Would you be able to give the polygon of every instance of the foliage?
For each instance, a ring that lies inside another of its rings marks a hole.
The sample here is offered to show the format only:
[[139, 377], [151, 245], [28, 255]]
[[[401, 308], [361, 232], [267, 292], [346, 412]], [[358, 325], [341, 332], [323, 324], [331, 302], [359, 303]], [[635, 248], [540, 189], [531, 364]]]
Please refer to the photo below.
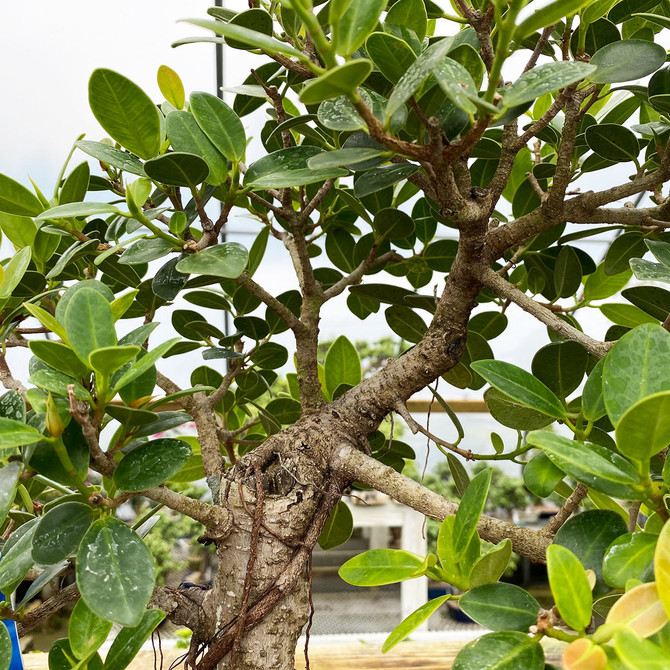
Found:
[[[293, 657], [253, 659], [254, 643], [241, 647], [243, 636], [280, 635], [295, 641], [304, 622], [299, 606], [273, 607], [306, 580], [303, 567], [317, 539], [330, 548], [350, 536], [351, 519], [337, 502], [352, 481], [373, 487], [442, 520], [434, 552], [425, 557], [385, 549], [363, 553], [342, 566], [343, 579], [370, 586], [428, 575], [458, 586], [463, 610], [494, 631], [463, 648], [454, 668], [544, 668], [543, 635], [566, 641], [565, 668], [642, 667], [640, 658], [667, 665], [670, 562], [666, 452], [670, 439], [670, 292], [654, 283], [670, 283], [667, 182], [670, 177], [670, 85], [662, 32], [670, 22], [669, 3], [596, 0], [454, 0], [448, 11], [432, 0], [279, 0], [239, 12], [212, 7], [209, 18], [186, 21], [209, 32], [176, 43], [217, 42], [266, 57], [227, 104], [212, 94], [186, 91], [177, 73], [162, 65], [157, 78], [164, 100], [157, 104], [125, 74], [97, 68], [88, 83], [90, 108], [108, 137], [77, 140], [49, 194], [0, 174], [0, 230], [17, 250], [0, 271], [0, 379], [9, 391], [0, 399], [0, 528], [6, 540], [0, 562], [0, 591], [11, 595], [33, 567], [40, 572], [32, 591], [74, 566], [81, 597], [66, 638], [54, 644], [50, 661], [54, 667], [102, 667], [97, 652], [112, 622], [123, 626], [103, 668], [122, 670], [161, 620], [173, 601], [156, 583], [156, 568], [142, 533], [116, 517], [118, 505], [141, 494], [205, 526], [204, 541], [217, 544], [220, 565], [215, 586], [202, 603], [185, 597], [169, 615], [189, 625], [205, 668], [245, 655], [246, 667], [293, 667]], [[469, 477], [461, 460], [524, 462], [524, 483], [535, 496], [561, 495], [566, 501], [559, 517], [540, 533], [482, 515], [490, 494], [491, 468]], [[382, 310], [390, 331], [411, 345], [370, 376], [364, 376], [359, 350], [344, 336], [336, 337], [319, 362], [319, 323], [325, 303], [345, 294], [348, 309], [362, 321]], [[399, 474], [415, 453], [408, 444], [386, 438], [378, 426], [393, 411], [445, 452], [461, 503], [459, 507]], [[458, 419], [432, 385], [439, 378], [457, 389], [481, 390], [494, 419], [519, 433], [514, 445], [492, 436], [495, 455], [474, 454]], [[512, 302], [548, 327], [549, 342], [534, 353], [529, 370], [495, 358], [491, 344], [514, 318]], [[499, 582], [513, 549], [546, 562], [557, 612], [546, 615], [524, 590]], [[273, 237], [287, 249], [298, 287], [276, 296], [254, 279]], [[451, 418], [458, 438], [449, 443], [413, 420], [405, 401], [427, 387]], [[245, 215], [259, 224], [249, 248], [220, 237], [232, 215]], [[254, 591], [269, 576], [256, 551], [260, 540], [285, 561], [277, 587]], [[184, 390], [160, 372], [188, 353], [203, 356]], [[384, 648], [397, 644], [449, 597], [423, 605], [393, 632]], [[210, 625], [230, 591], [241, 604], [236, 625], [213, 632]], [[603, 343], [582, 330], [587, 309], [597, 309], [611, 324]], [[245, 117], [261, 107], [268, 113], [260, 133], [261, 155], [254, 154]], [[620, 230], [598, 264], [579, 243]], [[279, 500], [290, 536], [268, 531], [262, 515]], [[180, 494], [178, 486], [206, 478], [213, 504]], [[14, 347], [31, 350], [28, 379], [12, 377]], [[28, 615], [23, 600], [12, 614], [26, 632], [50, 607]], [[165, 438], [158, 434], [193, 420], [198, 437]], [[170, 320], [175, 337], [149, 341], [158, 323]], [[234, 328], [225, 334], [208, 315], [228, 311]], [[651, 193], [649, 207], [630, 207], [627, 198]], [[103, 170], [69, 160], [80, 150]], [[595, 509], [570, 517], [587, 494]], [[294, 338], [290, 349], [276, 339], [289, 329]], [[623, 168], [631, 177], [611, 186]], [[274, 384], [286, 369], [286, 388]]]

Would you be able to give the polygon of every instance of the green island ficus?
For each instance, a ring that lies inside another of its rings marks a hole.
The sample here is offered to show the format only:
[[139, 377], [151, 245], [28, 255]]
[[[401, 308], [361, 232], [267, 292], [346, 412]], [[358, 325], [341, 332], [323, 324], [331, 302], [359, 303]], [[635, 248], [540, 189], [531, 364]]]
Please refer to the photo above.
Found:
[[[668, 523], [670, 412], [670, 198], [663, 192], [670, 175], [670, 69], [665, 66], [670, 4], [667, 0], [396, 0], [252, 0], [244, 11], [211, 7], [208, 16], [183, 22], [198, 33], [174, 44], [219, 43], [249, 53], [255, 68], [234, 83], [229, 104], [207, 92], [186, 93], [180, 76], [166, 65], [157, 69], [162, 100], [152, 100], [127, 74], [97, 68], [90, 77], [88, 102], [102, 129], [98, 140], [79, 137], [49, 192], [0, 174], [0, 230], [13, 254], [0, 270], [0, 380], [8, 390], [0, 399], [0, 591], [9, 596], [28, 581], [33, 583], [0, 612], [24, 635], [66, 605], [72, 606], [67, 637], [55, 642], [48, 657], [50, 669], [124, 670], [164, 617], [192, 631], [187, 668], [293, 669], [296, 642], [310, 615], [311, 553], [317, 542], [327, 550], [349, 539], [353, 522], [341, 497], [355, 487], [373, 488], [441, 523], [436, 552], [425, 557], [390, 548], [366, 551], [341, 566], [342, 579], [371, 587], [426, 575], [458, 589], [422, 605], [392, 632], [383, 648], [390, 650], [450, 599], [489, 632], [463, 647], [452, 666], [458, 670], [545, 670], [544, 637], [563, 645], [562, 665], [569, 670], [670, 668], [670, 527]], [[215, 547], [219, 565], [210, 590], [156, 586], [154, 558], [143, 540], [160, 509], [202, 524], [201, 541]], [[533, 530], [485, 514], [491, 469], [468, 475], [467, 461], [506, 461], [521, 464], [525, 485], [539, 499], [557, 495], [565, 502], [543, 529]], [[336, 298], [361, 321], [382, 310], [389, 330], [402, 341], [401, 354], [372, 374], [364, 376], [355, 345], [340, 335], [319, 363], [319, 326], [325, 304]], [[415, 451], [379, 428], [393, 414], [444, 451], [461, 498], [458, 505], [401, 473]], [[450, 388], [481, 390], [493, 419], [519, 435], [510, 445], [493, 432], [493, 454], [478, 454], [446, 400]], [[531, 318], [544, 325], [529, 370], [495, 358], [490, 341]], [[546, 564], [554, 606], [546, 610], [524, 589], [500, 580], [513, 553]], [[434, 435], [411, 415], [406, 401], [424, 388], [449, 415], [457, 438]], [[282, 255], [295, 287], [278, 295], [257, 271], [270, 250]], [[221, 240], [231, 216], [243, 216], [255, 226], [249, 245]], [[47, 583], [65, 575], [76, 580], [36, 607], [25, 606]], [[123, 502], [152, 501], [131, 525], [116, 516]], [[591, 309], [610, 325], [603, 337], [585, 329]], [[193, 361], [188, 388], [177, 385], [168, 373]], [[0, 670], [9, 668], [10, 640], [0, 625]], [[102, 662], [99, 651], [114, 623], [121, 629]], [[153, 437], [191, 423], [194, 436]], [[204, 480], [209, 496], [188, 495], [188, 483]], [[27, 373], [18, 374], [17, 354], [30, 355]], [[229, 314], [228, 332], [216, 326]]]

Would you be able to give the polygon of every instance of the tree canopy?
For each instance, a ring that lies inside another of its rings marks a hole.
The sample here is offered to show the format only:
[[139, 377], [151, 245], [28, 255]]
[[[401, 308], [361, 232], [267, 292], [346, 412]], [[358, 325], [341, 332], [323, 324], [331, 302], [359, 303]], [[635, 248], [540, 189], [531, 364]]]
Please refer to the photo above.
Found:
[[[592, 0], [441, 0], [252, 0], [247, 11], [211, 8], [208, 17], [184, 20], [204, 32], [174, 44], [219, 43], [257, 55], [259, 65], [237, 81], [231, 106], [210, 92], [187, 92], [178, 74], [163, 64], [157, 74], [163, 101], [154, 101], [124, 73], [96, 68], [89, 81], [89, 105], [105, 134], [98, 140], [78, 138], [49, 194], [0, 174], [0, 229], [15, 251], [0, 271], [0, 379], [8, 391], [0, 399], [0, 592], [12, 595], [26, 579], [33, 582], [21, 601], [0, 611], [25, 634], [59, 608], [75, 601], [68, 634], [50, 649], [50, 667], [123, 670], [164, 617], [194, 631], [186, 661], [191, 668], [293, 668], [296, 641], [310, 614], [311, 554], [316, 542], [329, 549], [349, 539], [353, 524], [341, 497], [353, 487], [369, 486], [441, 522], [435, 553], [424, 557], [389, 548], [366, 551], [341, 566], [342, 579], [364, 587], [430, 576], [464, 592], [431, 600], [402, 622], [383, 645], [390, 650], [449, 599], [491, 632], [462, 648], [453, 668], [544, 670], [543, 636], [564, 641], [563, 668], [584, 669], [670, 667], [670, 528], [668, 522], [670, 411], [670, 202], [663, 189], [670, 176], [670, 74], [664, 42], [670, 16], [668, 1]], [[162, 506], [204, 525], [201, 542], [215, 545], [219, 568], [211, 589], [156, 587], [154, 561], [144, 540]], [[492, 469], [468, 473], [467, 461], [520, 462], [526, 487], [540, 499], [555, 493], [565, 501], [558, 514], [539, 532], [484, 514]], [[398, 354], [364, 377], [357, 347], [343, 335], [332, 341], [321, 361], [319, 326], [324, 304], [345, 294], [347, 309], [362, 321], [382, 310], [390, 331], [404, 342]], [[460, 496], [459, 505], [402, 474], [412, 447], [379, 431], [382, 420], [395, 414], [443, 451]], [[519, 435], [512, 445], [492, 435], [494, 454], [479, 453], [436, 385], [438, 378], [458, 389], [482, 390], [491, 416]], [[528, 370], [494, 357], [494, 339], [514, 324], [512, 304], [548, 327]], [[546, 564], [555, 607], [547, 611], [522, 588], [500, 581], [513, 552]], [[412, 417], [406, 401], [424, 388], [452, 419], [458, 438], [451, 443]], [[279, 295], [255, 278], [271, 238], [281, 244], [296, 287]], [[257, 226], [250, 245], [221, 238], [231, 217], [243, 214]], [[24, 606], [47, 582], [70, 573], [77, 581], [29, 612]], [[195, 352], [204, 360], [190, 371], [190, 388], [179, 388], [169, 373]], [[131, 526], [117, 517], [118, 507], [131, 500], [153, 501]], [[590, 308], [612, 323], [602, 340], [579, 323]], [[29, 348], [29, 377], [15, 375], [14, 355]], [[9, 668], [10, 640], [0, 625], [0, 670]], [[98, 651], [115, 623], [122, 628], [103, 663]], [[205, 479], [210, 497], [190, 496], [186, 484]], [[192, 421], [194, 437], [159, 436]], [[594, 259], [582, 241], [598, 239], [607, 253]], [[159, 323], [170, 323], [175, 337], [151, 336]], [[252, 134], [260, 135], [260, 150], [248, 148]], [[216, 326], [228, 312], [231, 329]]]

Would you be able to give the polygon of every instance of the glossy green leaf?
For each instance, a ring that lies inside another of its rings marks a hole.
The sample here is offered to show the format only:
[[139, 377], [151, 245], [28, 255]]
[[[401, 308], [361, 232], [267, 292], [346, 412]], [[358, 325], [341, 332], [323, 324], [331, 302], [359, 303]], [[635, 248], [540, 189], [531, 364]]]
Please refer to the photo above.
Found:
[[92, 351], [89, 357], [89, 364], [90, 368], [105, 375], [109, 375], [118, 370], [126, 364], [136, 358], [140, 351], [140, 347], [135, 345], [121, 345], [123, 346], [106, 347]]
[[245, 247], [236, 242], [225, 242], [184, 257], [176, 265], [177, 271], [186, 274], [200, 274], [228, 278], [237, 278], [244, 270], [248, 260], [248, 253]]
[[555, 418], [562, 418], [566, 417], [566, 411], [562, 404], [555, 394], [534, 376], [512, 364], [501, 361], [491, 360], [481, 360], [472, 363], [471, 367], [495, 388], [504, 394], [531, 408]]
[[603, 369], [603, 390], [604, 402], [611, 421], [616, 426], [623, 415], [630, 407], [646, 396], [670, 390], [670, 380], [663, 366], [658, 365], [657, 361], [666, 359], [670, 354], [670, 334], [659, 325], [645, 323], [622, 336], [606, 357]]
[[374, 32], [368, 38], [365, 45], [368, 54], [385, 78], [396, 84], [414, 62], [417, 56], [408, 44], [402, 39], [388, 33], [380, 32]]
[[663, 526], [658, 539], [654, 555], [654, 571], [655, 577], [658, 587], [658, 592], [664, 608], [670, 618], [670, 525], [666, 522]]
[[656, 71], [665, 63], [666, 57], [665, 48], [658, 44], [644, 40], [636, 39], [627, 39], [609, 44], [601, 48], [591, 57], [590, 64], [596, 66], [596, 72], [588, 76], [591, 82], [602, 84], [629, 81], [639, 79]]
[[636, 232], [630, 232], [617, 236], [610, 245], [605, 256], [605, 273], [611, 276], [629, 270], [629, 262], [631, 258], [642, 257], [647, 251], [643, 236]]
[[542, 498], [546, 498], [550, 496], [556, 486], [565, 476], [564, 472], [553, 463], [545, 453], [541, 452], [534, 455], [530, 461], [524, 466], [523, 473], [523, 480], [526, 487], [532, 493]]
[[470, 482], [461, 500], [455, 519], [452, 534], [453, 547], [456, 561], [462, 558], [476, 533], [476, 528], [485, 505], [491, 481], [493, 471], [489, 468], [477, 474]]
[[623, 663], [626, 670], [663, 670], [670, 667], [670, 653], [649, 641], [638, 636], [629, 630], [623, 629], [616, 632], [614, 636], [614, 648], [618, 657]]
[[626, 286], [632, 276], [632, 272], [628, 271], [612, 276], [607, 275], [605, 268], [605, 264], [601, 263], [594, 272], [587, 277], [584, 283], [584, 298], [588, 301], [598, 300], [606, 298], [617, 293]]
[[72, 377], [77, 378], [87, 377], [90, 374], [87, 367], [79, 358], [70, 347], [60, 342], [52, 340], [32, 340], [29, 345], [32, 353], [50, 366]]
[[332, 130], [345, 131], [353, 131], [366, 128], [367, 127], [364, 121], [359, 115], [351, 102], [346, 97], [342, 96], [337, 98], [326, 100], [320, 104], [317, 113], [318, 121], [327, 128]]
[[603, 560], [611, 544], [619, 537], [627, 533], [627, 525], [620, 515], [613, 511], [607, 510], [587, 510], [570, 518], [558, 531], [554, 539], [554, 544], [558, 544], [571, 550], [581, 562], [585, 570], [594, 570], [596, 578], [596, 584], [593, 590], [594, 597], [602, 596], [610, 590], [603, 576]]
[[337, 55], [348, 56], [362, 46], [368, 35], [376, 28], [380, 15], [387, 5], [387, 0], [369, 0], [365, 2], [352, 2], [338, 21], [337, 30], [338, 39], [336, 45]]
[[[179, 338], [174, 338], [162, 343], [134, 362], [114, 383], [115, 390], [120, 391], [127, 385], [136, 380], [149, 371], [157, 361], [167, 353], [179, 340]], [[149, 392], [150, 394], [155, 384], [155, 376]]]
[[114, 319], [111, 306], [105, 297], [95, 289], [86, 288], [75, 292], [67, 306], [63, 323], [71, 346], [83, 362], [87, 363], [90, 353], [97, 349], [116, 346], [117, 342], [114, 326]]
[[427, 326], [421, 317], [408, 307], [392, 306], [385, 310], [385, 318], [391, 330], [405, 340], [414, 343], [419, 342], [427, 330]]
[[564, 17], [569, 16], [576, 13], [585, 6], [589, 4], [592, 0], [554, 0], [546, 5], [537, 9], [519, 24], [518, 24], [514, 33], [514, 39], [518, 42], [520, 42], [537, 31], [554, 24]]
[[340, 500], [330, 513], [318, 539], [319, 546], [324, 550], [328, 550], [343, 544], [350, 538], [353, 531], [353, 517], [347, 504]]
[[635, 460], [646, 461], [670, 444], [670, 390], [646, 397], [631, 406], [621, 417], [616, 427], [616, 437], [617, 447], [623, 455]]
[[593, 443], [583, 443], [546, 431], [532, 431], [527, 436], [527, 441], [534, 446], [541, 448], [554, 464], [566, 473], [591, 488], [611, 496], [632, 500], [642, 499], [642, 495], [638, 474], [630, 462], [606, 448]]
[[413, 32], [418, 40], [422, 41], [426, 35], [428, 22], [428, 18], [426, 10], [426, 6], [423, 0], [398, 0], [389, 9], [385, 20], [385, 24], [390, 24], [407, 28]]
[[655, 549], [659, 536], [645, 532], [625, 533], [613, 540], [604, 557], [602, 565], [602, 573], [606, 583], [615, 588], [624, 588], [629, 579], [636, 579], [647, 582], [654, 580], [654, 572], [653, 567]]
[[75, 605], [68, 623], [68, 635], [71, 649], [75, 657], [81, 660], [88, 658], [102, 646], [110, 632], [112, 627], [112, 622], [100, 618], [90, 610], [83, 599], [79, 599]]
[[462, 595], [459, 601], [460, 608], [471, 618], [484, 627], [494, 631], [510, 630], [527, 632], [529, 627], [537, 622], [540, 605], [527, 591], [515, 585], [504, 583], [493, 583], [474, 587]]
[[516, 430], [535, 430], [546, 426], [554, 421], [553, 418], [530, 408], [516, 400], [491, 387], [485, 391], [484, 398], [491, 415], [501, 424]]
[[13, 449], [15, 447], [32, 443], [42, 438], [42, 434], [34, 428], [22, 422], [2, 417], [0, 417], [0, 452]]
[[661, 264], [652, 262], [637, 258], [630, 259], [630, 266], [636, 277], [641, 280], [652, 281], [658, 281], [666, 283], [670, 283], [670, 270], [665, 266]]
[[74, 202], [83, 201], [87, 193], [90, 181], [90, 169], [88, 162], [84, 161], [74, 168], [65, 180], [60, 190], [58, 198], [59, 205]]
[[447, 601], [453, 596], [445, 595], [430, 600], [413, 612], [407, 617], [391, 632], [382, 645], [382, 653], [386, 653], [409, 635], [419, 626], [423, 623]]
[[62, 218], [83, 217], [111, 214], [119, 214], [120, 210], [114, 205], [98, 202], [77, 202], [57, 206], [42, 212], [35, 220], [39, 221]]
[[3, 212], [14, 215], [32, 217], [36, 216], [42, 212], [44, 207], [36, 196], [24, 186], [7, 176], [0, 173], [0, 212]]
[[184, 86], [178, 74], [173, 69], [166, 65], [162, 65], [158, 68], [157, 77], [157, 82], [161, 92], [169, 103], [179, 110], [184, 109], [185, 97]]
[[0, 284], [0, 300], [9, 298], [20, 283], [26, 272], [30, 263], [32, 254], [30, 246], [22, 249], [12, 256], [11, 260], [4, 266], [4, 275]]
[[348, 384], [355, 387], [361, 380], [361, 363], [357, 348], [343, 335], [337, 338], [330, 346], [326, 355], [324, 362], [325, 385], [330, 396], [340, 384]]
[[575, 294], [578, 290], [581, 284], [583, 270], [578, 256], [575, 250], [569, 246], [562, 246], [556, 258], [554, 274], [554, 288], [558, 297], [569, 297]]
[[94, 522], [84, 537], [77, 553], [76, 570], [77, 583], [82, 597], [91, 610], [101, 618], [126, 626], [137, 626], [141, 621], [146, 607], [153, 592], [155, 577], [154, 561], [147, 547], [132, 529], [115, 517], [106, 517]]
[[435, 66], [440, 63], [453, 46], [453, 38], [448, 37], [438, 41], [427, 48], [406, 71], [392, 91], [386, 108], [385, 123], [388, 126], [395, 112], [411, 98], [420, 86], [432, 73]]
[[169, 113], [166, 119], [166, 126], [169, 139], [172, 146], [176, 152], [184, 152], [197, 155], [204, 159], [209, 168], [209, 173], [205, 180], [210, 184], [217, 185], [225, 183], [227, 176], [227, 166], [225, 158], [201, 129], [193, 115], [183, 111]]
[[0, 591], [7, 595], [17, 587], [27, 572], [33, 565], [33, 560], [31, 554], [32, 539], [39, 519], [35, 518], [16, 529], [3, 547], [3, 554], [0, 560]]
[[80, 140], [75, 143], [77, 147], [89, 155], [104, 163], [112, 166], [129, 173], [137, 175], [141, 177], [146, 176], [141, 162], [134, 156], [127, 152], [108, 145], [104, 143], [85, 140]]
[[9, 462], [0, 469], [0, 524], [3, 524], [14, 501], [19, 481], [19, 477], [22, 471], [22, 464], [18, 462]]
[[133, 450], [122, 459], [114, 472], [113, 481], [117, 488], [124, 491], [141, 491], [161, 484], [178, 472], [184, 465], [192, 453], [188, 443], [182, 440], [167, 438], [161, 438], [141, 445]]
[[209, 177], [209, 166], [203, 158], [194, 154], [174, 151], [149, 160], [145, 165], [145, 171], [148, 176], [159, 183], [176, 186], [182, 186], [194, 189]]
[[527, 633], [511, 631], [487, 633], [470, 642], [461, 649], [454, 662], [451, 670], [488, 670], [492, 668], [496, 670], [544, 670], [545, 666], [544, 652], [541, 645], [529, 637]]
[[[440, 87], [451, 102], [459, 109], [471, 116], [477, 111], [477, 107], [484, 102], [477, 96], [477, 87], [468, 71], [458, 62], [450, 58], [444, 58], [433, 67], [433, 74]], [[489, 112], [495, 112], [496, 108], [491, 108]]]
[[558, 611], [566, 623], [576, 631], [582, 631], [590, 624], [593, 604], [591, 590], [585, 570], [578, 558], [568, 549], [562, 545], [554, 544], [547, 548], [547, 570], [550, 585]]
[[363, 198], [395, 184], [407, 178], [419, 170], [419, 166], [412, 164], [393, 164], [395, 165], [384, 166], [372, 169], [366, 171], [356, 178], [354, 185], [354, 195], [358, 198]]
[[641, 309], [651, 316], [660, 321], [664, 321], [670, 313], [670, 291], [656, 286], [638, 286], [623, 290], [621, 295], [627, 300]]
[[376, 586], [394, 583], [421, 576], [424, 558], [405, 551], [390, 549], [374, 549], [365, 552], [345, 562], [340, 568], [338, 573], [345, 582], [358, 586]]
[[347, 148], [330, 152], [318, 153], [307, 161], [308, 168], [318, 169], [349, 166], [372, 159], [388, 155], [389, 152], [383, 148], [379, 149], [357, 148]]
[[550, 343], [539, 349], [533, 358], [531, 368], [534, 376], [542, 382], [561, 399], [565, 399], [579, 387], [586, 371], [588, 360], [588, 354], [582, 345], [573, 341], [562, 341]]
[[4, 624], [0, 624], [0, 670], [10, 670], [10, 663], [12, 662], [13, 648], [12, 642], [7, 628]]
[[318, 147], [310, 146], [298, 146], [276, 151], [264, 156], [250, 165], [244, 179], [245, 185], [251, 185], [260, 188], [279, 188], [309, 184], [324, 181], [330, 178], [349, 175], [348, 171], [341, 168], [332, 168], [313, 170], [308, 167], [307, 161], [314, 156], [323, 152]]
[[0, 230], [16, 247], [21, 248], [34, 244], [38, 229], [33, 220], [29, 217], [10, 214], [0, 211]]
[[505, 107], [514, 107], [532, 101], [545, 94], [557, 91], [586, 77], [595, 71], [595, 67], [586, 63], [571, 61], [560, 61], [562, 62], [549, 63], [536, 67], [524, 73], [511, 85], [501, 90]]
[[502, 542], [491, 548], [479, 558], [472, 568], [469, 579], [469, 587], [472, 588], [498, 581], [507, 569], [512, 553], [512, 545], [509, 538], [505, 538]]
[[229, 160], [234, 161], [243, 160], [246, 150], [246, 137], [243, 125], [239, 118], [232, 109], [216, 96], [205, 92], [195, 92], [190, 95], [190, 110], [201, 129], [220, 153]]
[[[68, 638], [62, 638], [57, 640], [51, 645], [48, 658], [49, 670], [74, 670], [74, 668], [81, 670], [84, 666], [84, 661], [78, 663], [70, 646]], [[86, 670], [103, 670], [103, 664], [99, 654], [95, 653], [90, 659], [85, 662]]]
[[326, 100], [354, 93], [357, 87], [363, 83], [372, 70], [373, 65], [370, 60], [361, 58], [347, 62], [329, 70], [315, 79], [309, 80], [300, 92], [299, 99], [305, 105], [317, 104]]
[[106, 656], [105, 663], [105, 670], [124, 670], [131, 662], [154, 630], [165, 619], [165, 613], [156, 609], [150, 609], [145, 611], [139, 624], [134, 627], [124, 627], [115, 638]]
[[160, 117], [158, 109], [149, 97], [135, 83], [118, 73], [108, 69], [98, 68], [92, 74], [89, 81], [89, 104], [94, 115], [100, 124], [111, 137], [124, 147], [141, 158], [151, 158], [159, 153], [161, 140]]
[[611, 123], [603, 123], [596, 125], [592, 125], [587, 128], [585, 134], [585, 139], [590, 149], [603, 158], [617, 162], [633, 161], [637, 158], [640, 148], [637, 139], [632, 131], [620, 125]]
[[83, 537], [93, 521], [93, 510], [89, 505], [78, 502], [65, 502], [54, 507], [45, 514], [39, 521], [33, 538], [32, 549], [32, 557], [35, 563], [42, 565], [51, 565], [59, 562], [76, 552]]

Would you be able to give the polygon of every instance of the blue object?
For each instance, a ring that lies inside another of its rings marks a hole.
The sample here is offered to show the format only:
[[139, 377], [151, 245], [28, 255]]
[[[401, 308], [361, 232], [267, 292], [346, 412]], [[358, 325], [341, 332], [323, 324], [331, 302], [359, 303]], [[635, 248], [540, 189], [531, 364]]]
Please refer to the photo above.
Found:
[[[9, 620], [2, 620], [0, 624], [5, 626], [9, 633], [12, 645], [12, 656], [9, 668], [9, 670], [24, 670], [24, 668], [16, 625], [16, 622]], [[0, 602], [6, 601], [5, 595], [0, 592]]]

